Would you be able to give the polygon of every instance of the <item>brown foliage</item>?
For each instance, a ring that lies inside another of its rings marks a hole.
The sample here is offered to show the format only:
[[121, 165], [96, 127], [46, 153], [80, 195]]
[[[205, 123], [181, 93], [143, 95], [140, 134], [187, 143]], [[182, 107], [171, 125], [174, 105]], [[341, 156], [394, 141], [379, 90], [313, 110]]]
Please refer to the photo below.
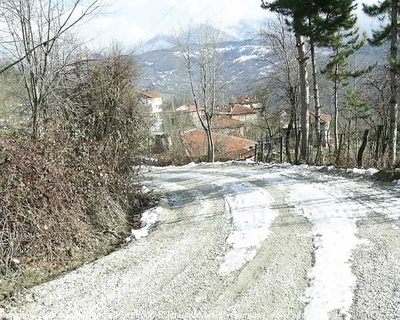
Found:
[[121, 238], [127, 230], [128, 224], [137, 218], [131, 215], [137, 211], [137, 204], [146, 205], [149, 199], [141, 194], [139, 184], [139, 172], [135, 169], [140, 159], [148, 132], [144, 114], [140, 113], [140, 104], [132, 82], [136, 73], [130, 61], [115, 53], [105, 58], [82, 64], [78, 64], [66, 75], [60, 87], [55, 91], [59, 106], [49, 114], [39, 139], [32, 140], [21, 134], [0, 136], [0, 277], [45, 263], [50, 269], [67, 266], [75, 256], [107, 251], [107, 244]]
[[60, 148], [45, 141], [33, 141], [19, 137], [2, 140], [0, 144], [0, 181], [1, 185], [0, 198], [0, 256], [0, 266], [3, 271], [13, 266], [13, 259], [17, 258], [25, 263], [44, 260], [56, 264], [61, 263], [70, 256], [75, 249], [95, 250], [100, 241], [100, 235], [104, 232], [122, 233], [127, 225], [126, 213], [134, 192], [128, 184], [127, 179], [109, 168], [105, 162], [104, 152], [99, 145], [95, 153], [95, 145], [85, 149], [67, 143]]

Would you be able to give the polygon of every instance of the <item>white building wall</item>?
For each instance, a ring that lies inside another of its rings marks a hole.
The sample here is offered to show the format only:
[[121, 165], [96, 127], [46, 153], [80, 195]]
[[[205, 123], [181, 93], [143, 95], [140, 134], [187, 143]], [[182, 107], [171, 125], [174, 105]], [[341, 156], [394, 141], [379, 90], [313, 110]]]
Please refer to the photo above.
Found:
[[149, 98], [148, 100], [148, 104], [151, 105], [151, 111], [153, 114], [157, 113], [162, 112], [162, 107], [161, 109], [162, 101], [162, 97], [157, 97], [159, 98]]

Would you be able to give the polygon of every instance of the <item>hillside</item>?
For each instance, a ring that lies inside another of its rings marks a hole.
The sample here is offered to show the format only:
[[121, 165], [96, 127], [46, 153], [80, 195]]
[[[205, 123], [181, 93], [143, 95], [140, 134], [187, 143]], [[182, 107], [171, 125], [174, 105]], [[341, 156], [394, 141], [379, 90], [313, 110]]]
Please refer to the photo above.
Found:
[[[243, 92], [248, 93], [252, 91], [252, 87], [256, 78], [266, 72], [267, 68], [261, 58], [266, 49], [253, 40], [244, 40], [242, 41], [228, 41], [220, 44], [221, 60], [224, 61], [224, 72], [223, 76], [225, 81], [229, 83], [225, 93], [227, 95], [236, 95]], [[157, 49], [143, 53], [138, 56], [139, 63], [142, 68], [143, 73], [142, 78], [142, 86], [156, 89], [161, 92], [168, 94], [188, 91], [188, 85], [186, 72], [179, 59], [179, 51], [174, 46], [166, 49]]]
[[[229, 40], [218, 45], [221, 53], [221, 61], [223, 61], [223, 75], [224, 81], [228, 84], [225, 90], [224, 94], [226, 98], [252, 93], [258, 81], [268, 75], [270, 67], [263, 57], [270, 51], [265, 47], [255, 40]], [[138, 60], [139, 64], [142, 69], [142, 77], [140, 85], [147, 88], [154, 89], [165, 94], [174, 94], [188, 92], [189, 88], [186, 71], [179, 60], [179, 50], [172, 45], [170, 38], [164, 37], [150, 40], [144, 48], [149, 50], [138, 55]], [[371, 47], [367, 45], [360, 50], [355, 60], [357, 64], [368, 65], [376, 62], [377, 60], [382, 61], [382, 48]], [[329, 49], [321, 49], [319, 57], [321, 67], [330, 55]]]

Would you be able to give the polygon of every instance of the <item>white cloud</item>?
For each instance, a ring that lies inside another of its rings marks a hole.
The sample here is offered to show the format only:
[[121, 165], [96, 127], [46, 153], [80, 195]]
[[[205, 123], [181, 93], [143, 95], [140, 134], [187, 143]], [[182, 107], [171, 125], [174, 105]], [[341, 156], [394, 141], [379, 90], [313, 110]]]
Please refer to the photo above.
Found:
[[160, 0], [140, 0], [136, 1], [128, 0], [115, 0], [111, 6], [107, 8], [108, 14], [94, 19], [85, 25], [81, 32], [87, 38], [97, 38], [94, 40], [102, 45], [114, 39], [128, 46], [132, 46], [134, 43], [146, 41], [160, 33], [171, 33], [173, 28], [177, 28], [181, 25], [195, 24], [207, 21], [213, 22], [217, 27], [226, 28], [231, 27], [244, 20], [255, 21], [260, 20], [267, 15], [266, 11], [260, 8], [261, 1], [253, 1], [245, 3], [241, 0], [224, 0], [220, 1], [210, 0]]
[[[136, 44], [146, 42], [159, 33], [169, 34], [181, 25], [195, 24], [207, 21], [211, 21], [214, 25], [228, 32], [232, 32], [232, 27], [242, 24], [257, 26], [262, 20], [272, 17], [270, 13], [260, 7], [262, 1], [224, 0], [152, 0], [114, 0], [112, 5], [107, 10], [108, 14], [95, 18], [82, 28], [82, 33], [87, 38], [96, 38], [95, 42], [101, 46], [105, 46], [113, 40], [118, 41], [129, 48], [133, 48]], [[376, 0], [360, 0], [357, 12], [360, 16], [359, 21], [366, 28], [374, 25], [373, 19], [368, 18], [361, 14], [361, 3], [376, 3]]]

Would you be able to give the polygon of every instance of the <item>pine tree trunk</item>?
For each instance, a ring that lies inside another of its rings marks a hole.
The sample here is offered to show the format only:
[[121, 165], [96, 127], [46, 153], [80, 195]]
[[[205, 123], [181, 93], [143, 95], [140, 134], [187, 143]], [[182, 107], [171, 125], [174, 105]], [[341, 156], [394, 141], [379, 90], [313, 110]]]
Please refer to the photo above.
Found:
[[302, 36], [296, 34], [296, 44], [298, 52], [299, 70], [300, 81], [301, 111], [300, 121], [301, 127], [301, 140], [300, 157], [300, 161], [308, 161], [308, 152], [309, 130], [309, 89], [308, 78], [307, 74], [306, 61], [305, 44]]
[[342, 164], [341, 161], [342, 163], [340, 156], [341, 156], [341, 152], [343, 144], [343, 134], [340, 134], [339, 144], [338, 147], [338, 151], [336, 155], [336, 163], [337, 165], [341, 165]]
[[379, 156], [380, 147], [381, 137], [383, 129], [383, 125], [378, 125], [377, 129], [376, 140], [376, 144], [374, 156], [375, 165], [378, 166], [378, 162]]

